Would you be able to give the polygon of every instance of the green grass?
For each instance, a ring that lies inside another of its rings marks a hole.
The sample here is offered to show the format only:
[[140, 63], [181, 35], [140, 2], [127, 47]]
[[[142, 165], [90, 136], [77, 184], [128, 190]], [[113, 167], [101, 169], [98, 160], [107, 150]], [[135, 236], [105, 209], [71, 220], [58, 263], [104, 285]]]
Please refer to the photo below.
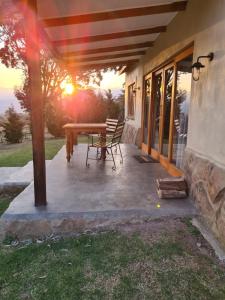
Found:
[[20, 189], [19, 187], [16, 191], [16, 188], [14, 191], [8, 192], [1, 192], [0, 195], [0, 217], [8, 207], [10, 203], [16, 195], [22, 191], [21, 187]]
[[[0, 167], [18, 167], [23, 166], [32, 159], [32, 146], [31, 141], [27, 142], [24, 142], [19, 144], [5, 145], [0, 145]], [[49, 160], [53, 158], [60, 149], [65, 143], [65, 139], [49, 139], [45, 141], [45, 151], [46, 159]], [[81, 143], [86, 142], [86, 137], [79, 137], [78, 142]]]
[[158, 241], [145, 242], [138, 234], [127, 236], [120, 233], [109, 232], [104, 234], [84, 235], [77, 238], [70, 238], [54, 242], [47, 242], [14, 248], [4, 246], [0, 247], [0, 299], [4, 300], [23, 299], [41, 299], [50, 300], [67, 299], [119, 299], [123, 300], [140, 299], [213, 299], [225, 299], [224, 268], [220, 266], [213, 260], [201, 254], [194, 249], [187, 250], [185, 243], [179, 240], [175, 240], [169, 233]]
[[8, 207], [12, 199], [12, 197], [8, 195], [0, 195], [0, 217]]
[[200, 231], [194, 226], [192, 225], [191, 218], [186, 218], [188, 217], [184, 218], [183, 218], [182, 222], [186, 224], [188, 232], [192, 235], [197, 237], [201, 235]]

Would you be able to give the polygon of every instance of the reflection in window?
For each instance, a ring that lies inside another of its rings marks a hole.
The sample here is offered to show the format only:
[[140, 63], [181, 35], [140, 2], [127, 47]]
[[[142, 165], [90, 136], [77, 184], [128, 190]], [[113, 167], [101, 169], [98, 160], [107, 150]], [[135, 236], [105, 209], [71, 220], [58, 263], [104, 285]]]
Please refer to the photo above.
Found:
[[151, 81], [150, 79], [146, 79], [145, 82], [145, 86], [144, 103], [144, 139], [143, 141], [146, 145], [148, 142], [148, 131], [149, 123], [148, 125], [149, 117], [149, 108], [150, 104], [151, 86]]
[[154, 149], [159, 150], [159, 138], [160, 120], [160, 105], [162, 93], [162, 73], [161, 73], [155, 76], [155, 83], [154, 102], [153, 114], [152, 134], [151, 145]]
[[182, 168], [183, 159], [184, 155], [184, 151], [187, 143], [188, 119], [189, 106], [190, 102], [191, 88], [191, 76], [192, 68], [191, 70], [192, 60], [192, 55], [180, 61], [177, 65], [177, 88], [175, 100], [174, 115], [174, 123], [173, 146], [173, 161], [178, 168]]
[[163, 126], [163, 131], [162, 150], [162, 154], [166, 157], [168, 156], [169, 142], [170, 119], [171, 108], [172, 92], [173, 87], [174, 71], [174, 67], [171, 67], [165, 71], [165, 83], [164, 90], [165, 88], [164, 101], [164, 107]]

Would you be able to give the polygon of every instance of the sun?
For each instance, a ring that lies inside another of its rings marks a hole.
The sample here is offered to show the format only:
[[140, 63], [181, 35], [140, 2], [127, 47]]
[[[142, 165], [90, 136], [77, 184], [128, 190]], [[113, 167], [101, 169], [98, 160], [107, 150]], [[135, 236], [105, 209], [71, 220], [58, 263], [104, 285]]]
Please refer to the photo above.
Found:
[[74, 85], [71, 83], [66, 83], [64, 87], [64, 94], [68, 95], [72, 95], [74, 91]]
[[63, 95], [72, 95], [74, 92], [75, 88], [74, 84], [65, 80], [61, 82], [60, 86], [62, 90]]

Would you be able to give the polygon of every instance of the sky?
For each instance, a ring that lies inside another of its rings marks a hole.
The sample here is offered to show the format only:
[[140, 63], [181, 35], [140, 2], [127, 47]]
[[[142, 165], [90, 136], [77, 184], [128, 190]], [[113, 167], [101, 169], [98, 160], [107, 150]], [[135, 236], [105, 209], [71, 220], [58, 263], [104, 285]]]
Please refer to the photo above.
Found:
[[17, 100], [14, 95], [14, 88], [21, 85], [22, 79], [23, 78], [21, 70], [11, 69], [6, 68], [3, 64], [0, 64], [0, 114], [4, 113], [7, 108], [12, 104], [18, 112], [21, 112], [20, 106], [18, 101]]
[[[7, 68], [2, 64], [0, 62], [0, 114], [3, 114], [8, 107], [12, 104], [18, 112], [23, 112], [20, 108], [19, 102], [17, 100], [14, 95], [14, 90], [16, 86], [20, 87], [23, 81], [23, 75], [21, 70]], [[108, 72], [103, 75], [103, 79], [100, 86], [101, 89], [107, 89], [118, 90], [123, 88], [123, 84], [125, 81], [125, 76], [123, 75], [119, 76], [117, 75], [113, 72]]]

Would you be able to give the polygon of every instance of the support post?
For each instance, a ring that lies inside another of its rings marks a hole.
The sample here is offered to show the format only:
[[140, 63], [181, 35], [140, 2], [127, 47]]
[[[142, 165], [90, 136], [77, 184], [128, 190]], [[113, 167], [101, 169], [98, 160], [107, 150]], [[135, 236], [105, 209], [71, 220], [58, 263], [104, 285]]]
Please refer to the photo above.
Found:
[[45, 159], [44, 136], [44, 108], [42, 94], [41, 76], [40, 63], [40, 47], [39, 34], [36, 15], [37, 10], [37, 6], [36, 0], [28, 0], [27, 3], [25, 18], [25, 28], [26, 32], [25, 36], [26, 42], [26, 52], [28, 68], [30, 89], [29, 87], [29, 95], [31, 103], [31, 113], [32, 135], [33, 159], [34, 183], [34, 188], [35, 206], [41, 206], [47, 204], [46, 193], [46, 182]]

